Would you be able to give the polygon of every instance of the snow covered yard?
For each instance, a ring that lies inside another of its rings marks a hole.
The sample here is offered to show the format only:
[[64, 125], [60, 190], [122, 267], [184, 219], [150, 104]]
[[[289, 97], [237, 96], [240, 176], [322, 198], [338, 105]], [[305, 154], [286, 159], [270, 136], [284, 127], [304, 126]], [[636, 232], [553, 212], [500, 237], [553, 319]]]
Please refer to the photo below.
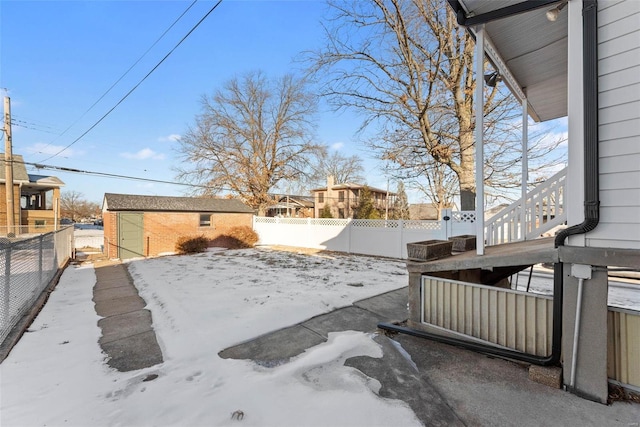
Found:
[[[301, 254], [263, 249], [252, 250], [212, 252], [190, 256], [173, 256], [129, 262], [129, 269], [140, 292], [152, 313], [154, 326], [165, 360], [163, 364], [144, 370], [121, 373], [107, 367], [98, 343], [100, 331], [91, 297], [96, 275], [91, 265], [69, 267], [41, 313], [9, 357], [0, 366], [0, 422], [4, 425], [103, 425], [116, 426], [161, 425], [240, 425], [231, 413], [242, 410], [244, 417], [240, 423], [249, 426], [421, 425], [405, 402], [379, 398], [377, 394], [380, 384], [355, 369], [343, 366], [347, 358], [359, 355], [382, 357], [382, 350], [367, 334], [352, 332], [332, 334], [328, 342], [314, 347], [287, 363], [274, 368], [260, 367], [249, 361], [222, 359], [216, 354], [224, 348], [371, 296], [406, 286], [407, 278], [404, 262], [341, 254]], [[154, 381], [144, 381], [151, 374], [159, 375]]]

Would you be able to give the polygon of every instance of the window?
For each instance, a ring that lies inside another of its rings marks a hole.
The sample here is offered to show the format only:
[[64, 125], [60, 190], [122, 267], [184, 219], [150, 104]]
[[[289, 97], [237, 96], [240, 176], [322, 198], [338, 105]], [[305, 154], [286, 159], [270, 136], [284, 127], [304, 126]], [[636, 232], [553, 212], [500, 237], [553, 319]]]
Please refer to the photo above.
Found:
[[44, 228], [46, 224], [46, 221], [44, 220], [35, 220], [35, 228]]
[[344, 202], [345, 198], [345, 193], [344, 191], [340, 191], [339, 194], [338, 201], [340, 202]]
[[200, 227], [210, 227], [212, 224], [211, 218], [211, 214], [200, 214]]
[[324, 192], [320, 192], [318, 196], [318, 203], [324, 203]]

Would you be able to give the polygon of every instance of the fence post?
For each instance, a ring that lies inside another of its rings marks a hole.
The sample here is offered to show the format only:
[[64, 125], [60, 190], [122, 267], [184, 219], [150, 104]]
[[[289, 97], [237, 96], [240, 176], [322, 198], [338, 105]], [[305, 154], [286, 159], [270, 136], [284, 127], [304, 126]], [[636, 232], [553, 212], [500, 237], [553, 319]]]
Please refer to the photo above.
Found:
[[451, 238], [452, 230], [452, 221], [453, 223], [452, 210], [450, 209], [443, 209], [442, 212], [442, 219], [441, 221], [442, 223], [441, 227], [444, 231], [445, 235], [443, 240], [447, 240], [450, 236]]
[[398, 258], [403, 260], [403, 252], [404, 244], [403, 246], [404, 238], [404, 223], [402, 219], [399, 219], [398, 222], [399, 237], [400, 249]]
[[4, 275], [5, 279], [2, 285], [2, 314], [1, 319], [2, 331], [10, 325], [10, 289], [11, 267], [12, 245], [9, 243], [5, 250], [5, 264]]
[[39, 258], [38, 262], [39, 278], [39, 285], [38, 290], [43, 284], [43, 279], [42, 281], [43, 275], [43, 244], [44, 236], [40, 234], [39, 239]]
[[352, 219], [350, 218], [346, 220], [348, 221], [347, 225], [347, 234], [348, 238], [347, 249], [347, 253], [351, 254], [351, 248], [352, 228]]

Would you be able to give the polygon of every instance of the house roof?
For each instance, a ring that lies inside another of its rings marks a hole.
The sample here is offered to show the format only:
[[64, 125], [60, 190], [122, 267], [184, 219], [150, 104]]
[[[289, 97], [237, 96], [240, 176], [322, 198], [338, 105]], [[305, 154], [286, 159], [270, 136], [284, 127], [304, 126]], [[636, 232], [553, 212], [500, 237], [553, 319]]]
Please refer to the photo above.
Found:
[[[366, 187], [372, 192], [377, 193], [382, 193], [386, 194], [387, 190], [380, 189], [366, 185], [361, 184], [347, 183], [339, 183], [341, 184], [336, 184], [331, 187], [331, 190], [338, 190], [349, 189], [353, 190], [362, 189]], [[323, 191], [327, 191], [327, 186], [324, 187], [310, 190], [313, 192]], [[389, 195], [394, 195], [397, 193], [389, 191]]]
[[[13, 177], [14, 183], [28, 183], [30, 179], [25, 166], [23, 158], [21, 155], [12, 155], [13, 161]], [[5, 170], [4, 153], [0, 153], [0, 181], [5, 182], [6, 178], [5, 174]]]
[[485, 23], [485, 34], [495, 49], [495, 54], [487, 54], [498, 68], [507, 68], [514, 80], [506, 78], [505, 82], [513, 92], [515, 87], [526, 95], [529, 113], [535, 120], [544, 121], [567, 116], [568, 52], [568, 7], [563, 7], [553, 22], [548, 20], [546, 15], [549, 10], [561, 3], [560, 1], [542, 0], [533, 1], [521, 0], [448, 0], [449, 4], [458, 15], [458, 21], [474, 32], [472, 25]]
[[23, 195], [28, 194], [36, 194], [42, 191], [50, 190], [55, 188], [59, 188], [65, 185], [63, 181], [58, 178], [54, 176], [39, 175], [29, 174], [29, 183], [23, 183], [21, 191]]
[[38, 175], [32, 174], [28, 174], [30, 184], [35, 184], [39, 186], [56, 187], [60, 187], [65, 185], [63, 181], [58, 178], [54, 176]]
[[193, 197], [178, 197], [135, 195], [106, 193], [104, 197], [103, 209], [109, 211], [148, 211], [183, 212], [215, 212], [238, 213], [254, 213], [254, 210], [237, 199], [221, 199], [206, 197], [199, 198]]
[[279, 202], [287, 202], [309, 208], [314, 207], [315, 202], [313, 196], [302, 196], [297, 195], [293, 196], [283, 196], [278, 199]]

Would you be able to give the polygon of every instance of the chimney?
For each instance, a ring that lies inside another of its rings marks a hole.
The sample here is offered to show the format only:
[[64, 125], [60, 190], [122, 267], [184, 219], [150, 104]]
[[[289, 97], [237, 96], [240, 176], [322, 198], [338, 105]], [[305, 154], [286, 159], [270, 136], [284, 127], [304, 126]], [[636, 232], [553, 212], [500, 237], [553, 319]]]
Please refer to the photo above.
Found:
[[327, 191], [331, 191], [335, 183], [334, 182], [334, 176], [332, 175], [328, 175], [327, 178]]

